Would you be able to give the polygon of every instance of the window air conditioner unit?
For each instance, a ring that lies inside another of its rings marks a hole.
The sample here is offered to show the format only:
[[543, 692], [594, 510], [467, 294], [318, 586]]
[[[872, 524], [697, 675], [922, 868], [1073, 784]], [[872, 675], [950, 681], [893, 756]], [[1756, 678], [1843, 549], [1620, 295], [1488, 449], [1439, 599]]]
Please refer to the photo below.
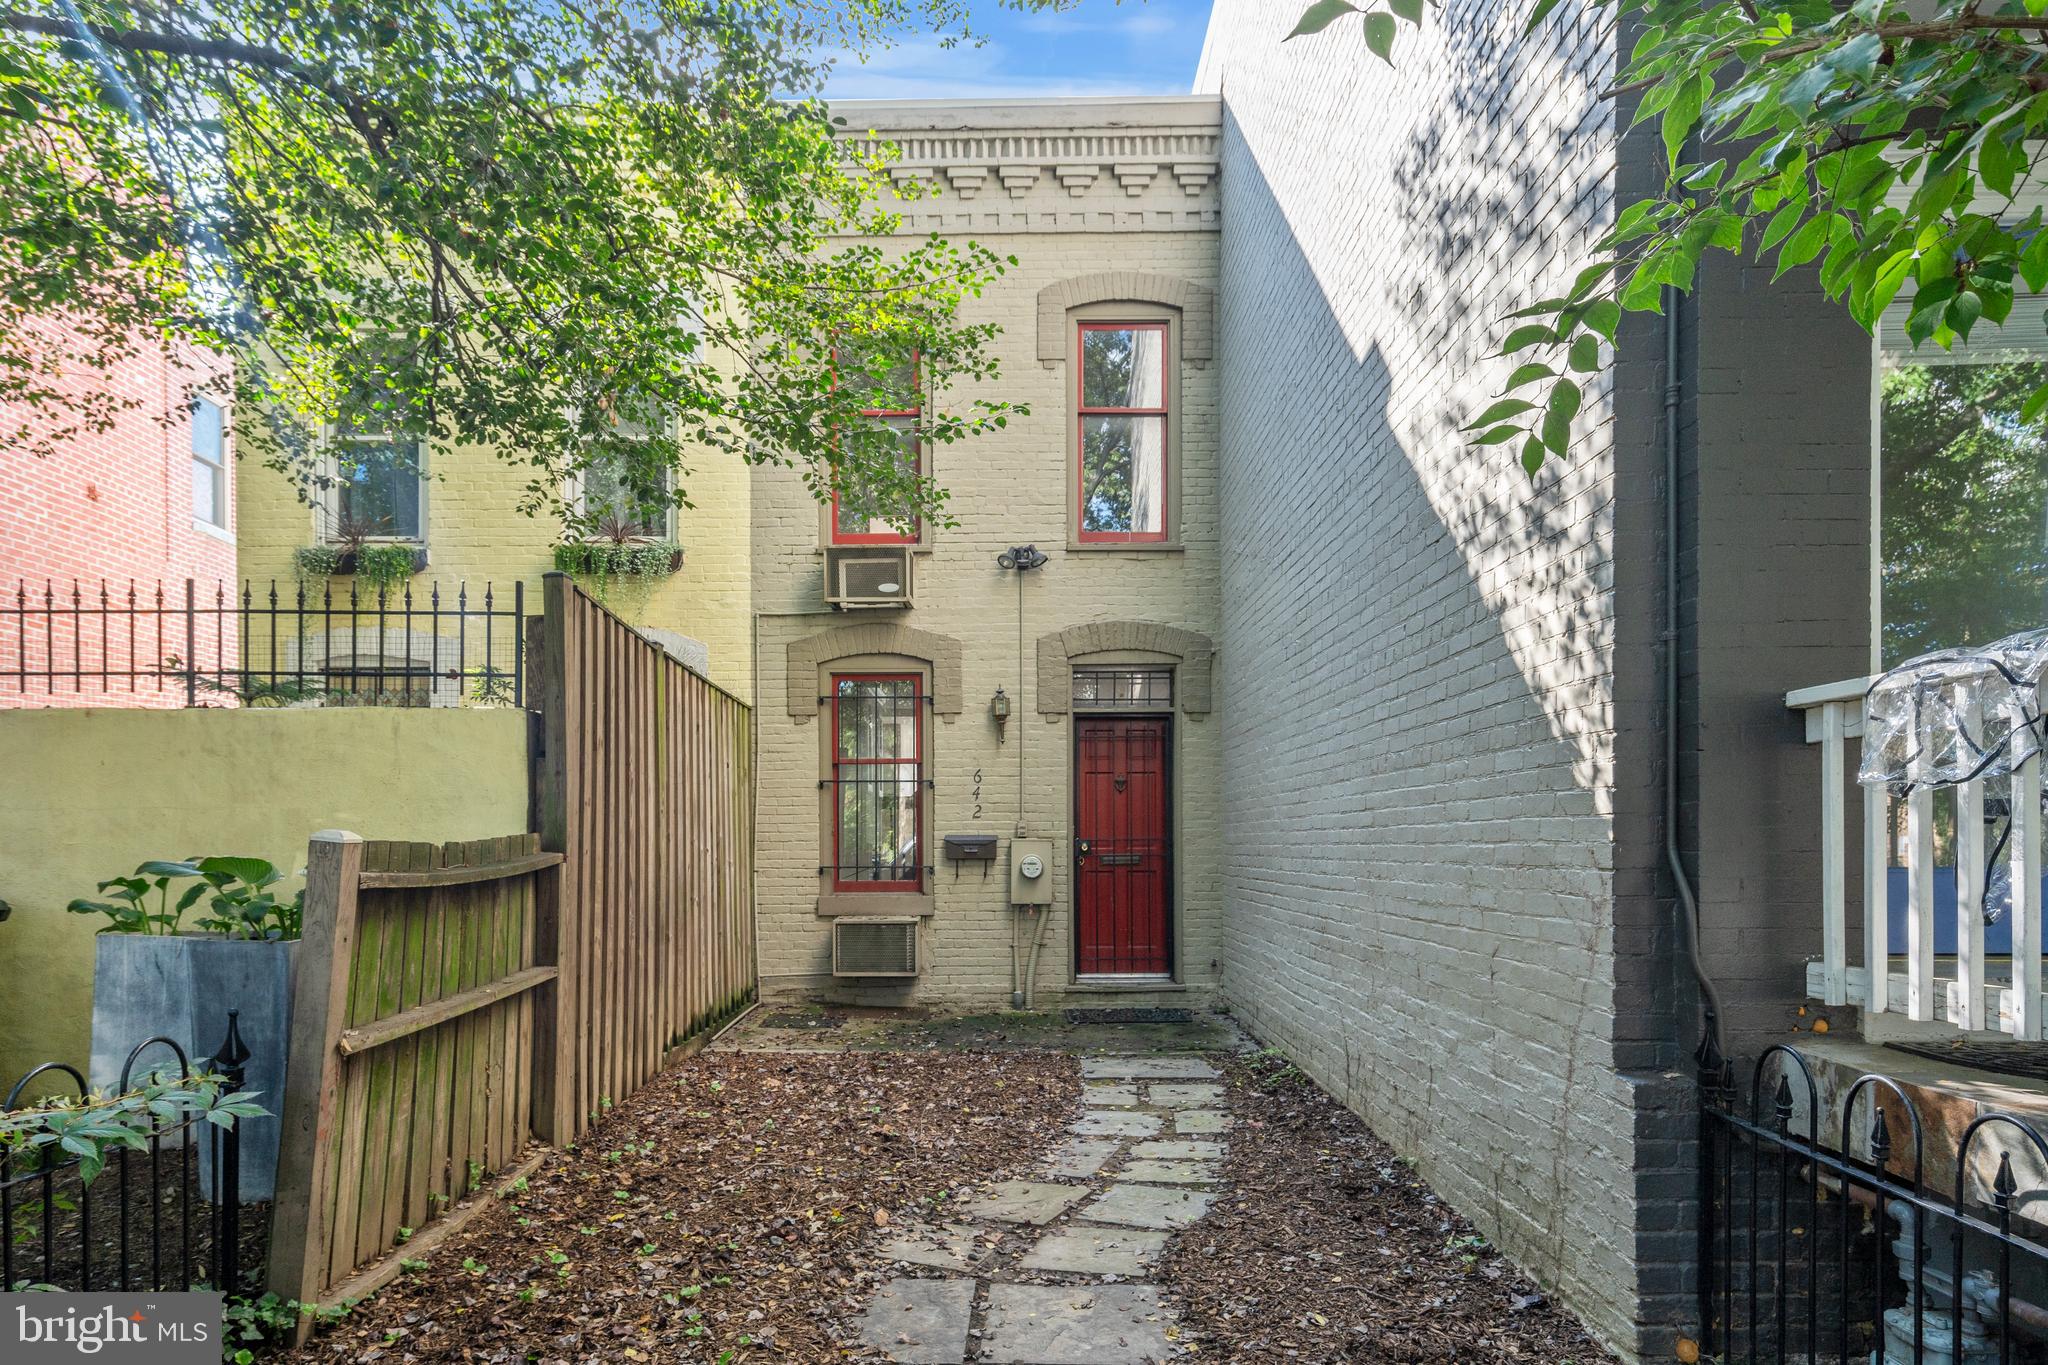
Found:
[[836, 918], [832, 925], [833, 973], [834, 977], [872, 978], [914, 978], [920, 975], [919, 944], [919, 920], [915, 918]]
[[909, 545], [839, 546], [826, 549], [825, 592], [827, 602], [841, 608], [862, 608], [908, 606], [912, 599], [912, 554]]

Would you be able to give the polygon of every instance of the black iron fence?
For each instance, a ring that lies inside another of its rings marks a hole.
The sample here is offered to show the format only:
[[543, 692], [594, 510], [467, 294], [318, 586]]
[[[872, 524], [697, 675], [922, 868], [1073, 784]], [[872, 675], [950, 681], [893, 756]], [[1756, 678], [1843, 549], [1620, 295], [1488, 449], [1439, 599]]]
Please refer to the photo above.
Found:
[[[24, 1289], [174, 1291], [204, 1286], [230, 1293], [260, 1281], [268, 1222], [244, 1206], [241, 1195], [241, 1123], [222, 1127], [197, 1113], [155, 1113], [146, 1136], [146, 1151], [114, 1146], [97, 1174], [88, 1174], [83, 1153], [52, 1143], [26, 1150], [0, 1141], [0, 1290]], [[52, 1062], [33, 1068], [12, 1087], [0, 1109], [11, 1113], [31, 1087], [41, 1085], [36, 1105], [88, 1097], [86, 1078], [69, 1064]], [[127, 1095], [142, 1076], [159, 1069], [183, 1079], [194, 1070], [182, 1046], [161, 1035], [144, 1041], [129, 1052], [116, 1092]], [[231, 1009], [221, 1049], [201, 1069], [220, 1078], [223, 1095], [240, 1091], [250, 1055]]]
[[2048, 1146], [2032, 1126], [2007, 1114], [1979, 1116], [1956, 1134], [1927, 1126], [1908, 1091], [1887, 1076], [1864, 1075], [1828, 1104], [1803, 1056], [1779, 1045], [1758, 1059], [1743, 1095], [1728, 1072], [1705, 1085], [1700, 1288], [1701, 1356], [1716, 1362], [1855, 1362], [1860, 1365], [2000, 1365], [2048, 1360]]
[[488, 582], [476, 593], [466, 584], [335, 589], [331, 581], [232, 585], [187, 579], [169, 584], [18, 582], [0, 601], [0, 706], [69, 705], [196, 707], [525, 705], [524, 583], [503, 592]]

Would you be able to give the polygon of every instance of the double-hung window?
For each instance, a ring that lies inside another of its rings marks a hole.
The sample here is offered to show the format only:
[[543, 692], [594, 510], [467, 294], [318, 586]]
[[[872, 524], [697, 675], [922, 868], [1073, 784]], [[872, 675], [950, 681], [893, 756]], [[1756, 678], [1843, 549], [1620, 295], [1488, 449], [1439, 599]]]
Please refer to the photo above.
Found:
[[578, 475], [578, 504], [586, 532], [606, 540], [663, 540], [671, 534], [671, 470], [666, 465], [656, 466], [646, 455], [630, 456], [624, 444], [673, 432], [668, 418], [652, 405], [627, 399], [623, 406], [615, 406], [609, 424], [611, 434], [619, 440], [602, 443]]
[[194, 519], [211, 527], [226, 529], [229, 521], [229, 496], [227, 482], [225, 422], [221, 404], [201, 394], [193, 399], [190, 416], [191, 475]]
[[1170, 420], [1168, 371], [1169, 329], [1167, 322], [1128, 323], [1084, 321], [1078, 324], [1078, 538], [1083, 542], [1145, 542], [1166, 540], [1169, 427]]
[[581, 510], [594, 533], [602, 537], [659, 540], [669, 535], [668, 482], [667, 470], [659, 473], [657, 486], [651, 490], [639, 489], [626, 473], [624, 461], [616, 456], [593, 461], [581, 474]]
[[[831, 509], [831, 539], [834, 544], [914, 544], [922, 538], [919, 521], [892, 512], [885, 493], [865, 486], [858, 476], [843, 470], [834, 486]], [[912, 479], [923, 473], [917, 430], [922, 404], [917, 358], [914, 352], [908, 363], [890, 367], [882, 377], [877, 400], [881, 405], [861, 409], [861, 425], [870, 431], [888, 433], [894, 458]], [[834, 351], [835, 374], [853, 373], [857, 353], [850, 344], [843, 344]], [[857, 382], [868, 383], [875, 377], [863, 372]]]
[[923, 697], [918, 674], [836, 674], [832, 680], [833, 888], [838, 891], [921, 891], [923, 886]]
[[334, 507], [337, 531], [345, 527], [371, 539], [423, 540], [422, 493], [422, 441], [384, 434], [340, 436], [334, 444], [336, 479]]

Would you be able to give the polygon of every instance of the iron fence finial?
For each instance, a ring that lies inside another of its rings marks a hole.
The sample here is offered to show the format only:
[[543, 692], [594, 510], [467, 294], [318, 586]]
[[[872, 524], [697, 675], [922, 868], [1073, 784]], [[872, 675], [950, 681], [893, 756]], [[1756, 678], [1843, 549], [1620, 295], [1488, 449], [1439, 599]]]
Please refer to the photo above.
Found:
[[226, 1036], [214, 1059], [217, 1064], [231, 1071], [238, 1071], [247, 1061], [251, 1054], [240, 1032], [237, 1009], [229, 1009]]

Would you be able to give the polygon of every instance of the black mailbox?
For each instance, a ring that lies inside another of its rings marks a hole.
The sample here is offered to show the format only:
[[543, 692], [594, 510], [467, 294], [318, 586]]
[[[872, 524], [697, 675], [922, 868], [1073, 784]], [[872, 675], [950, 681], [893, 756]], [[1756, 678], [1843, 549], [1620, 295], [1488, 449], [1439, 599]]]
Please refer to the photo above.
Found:
[[997, 836], [976, 834], [953, 834], [944, 836], [944, 849], [947, 860], [958, 862], [967, 861], [994, 862], [997, 857]]

